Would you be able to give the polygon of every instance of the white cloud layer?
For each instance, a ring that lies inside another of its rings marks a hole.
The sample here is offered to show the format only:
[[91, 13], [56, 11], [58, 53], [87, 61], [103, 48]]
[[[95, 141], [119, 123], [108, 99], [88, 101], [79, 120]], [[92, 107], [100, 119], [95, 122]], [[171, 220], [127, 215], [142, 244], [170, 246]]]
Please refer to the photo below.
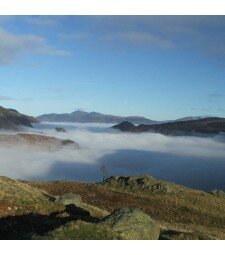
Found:
[[179, 182], [186, 185], [201, 188], [205, 184], [207, 188], [218, 187], [220, 184], [221, 178], [225, 178], [224, 168], [225, 166], [225, 137], [221, 135], [213, 138], [185, 137], [170, 137], [158, 134], [149, 133], [135, 134], [123, 133], [110, 129], [110, 125], [80, 124], [66, 124], [62, 125], [69, 131], [65, 133], [58, 133], [53, 129], [61, 124], [54, 124], [46, 125], [40, 124], [37, 129], [29, 131], [42, 133], [64, 139], [71, 139], [77, 142], [80, 146], [79, 150], [67, 148], [57, 151], [47, 151], [25, 147], [12, 147], [0, 146], [0, 174], [16, 178], [29, 179], [73, 179], [85, 181], [92, 181], [101, 180], [100, 167], [104, 163], [109, 169], [109, 175], [139, 175], [144, 172], [151, 174], [159, 178], [163, 178]]

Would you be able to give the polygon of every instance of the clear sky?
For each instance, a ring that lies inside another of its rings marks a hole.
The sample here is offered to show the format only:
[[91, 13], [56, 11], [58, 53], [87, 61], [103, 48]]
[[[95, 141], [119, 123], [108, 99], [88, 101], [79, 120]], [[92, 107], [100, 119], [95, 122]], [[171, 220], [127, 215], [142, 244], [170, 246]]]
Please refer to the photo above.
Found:
[[213, 115], [225, 117], [225, 17], [220, 16], [59, 16], [1, 16], [0, 21], [0, 105], [16, 109], [23, 113], [36, 116], [41, 114], [54, 112], [59, 113], [70, 112], [79, 109], [118, 115], [140, 115], [157, 120], [173, 119], [186, 116]]

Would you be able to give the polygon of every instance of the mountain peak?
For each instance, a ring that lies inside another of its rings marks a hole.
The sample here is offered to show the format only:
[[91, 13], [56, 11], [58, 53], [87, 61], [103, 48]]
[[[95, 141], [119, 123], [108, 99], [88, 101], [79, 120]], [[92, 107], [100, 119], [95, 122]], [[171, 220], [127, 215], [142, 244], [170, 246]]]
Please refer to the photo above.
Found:
[[111, 115], [104, 114], [97, 112], [93, 111], [91, 112], [87, 112], [80, 110], [76, 110], [78, 111], [75, 111], [70, 114], [47, 114], [39, 116], [37, 118], [42, 121], [53, 122], [59, 122], [90, 123], [101, 123], [116, 124], [120, 123], [124, 121], [128, 121], [134, 124], [152, 124], [157, 122], [140, 116], [132, 116], [126, 117]]
[[74, 111], [70, 114], [81, 113], [88, 113], [82, 110], [76, 110]]

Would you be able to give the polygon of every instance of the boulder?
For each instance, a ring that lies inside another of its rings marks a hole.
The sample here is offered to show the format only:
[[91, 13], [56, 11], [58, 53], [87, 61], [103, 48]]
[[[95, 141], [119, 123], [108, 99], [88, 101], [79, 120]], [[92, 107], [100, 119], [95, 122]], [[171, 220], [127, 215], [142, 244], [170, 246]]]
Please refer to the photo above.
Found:
[[78, 208], [80, 209], [87, 212], [90, 216], [100, 218], [104, 217], [109, 214], [109, 212], [101, 209], [92, 205], [88, 204], [83, 202], [81, 197], [78, 195], [71, 193], [66, 193], [68, 194], [64, 194], [57, 197], [56, 198], [55, 202], [62, 205], [66, 206], [67, 210], [68, 208], [69, 210], [69, 205], [75, 205], [77, 208], [73, 207], [70, 207], [70, 209], [78, 210]]
[[63, 205], [76, 204], [76, 205], [82, 203], [82, 200], [80, 196], [72, 193], [68, 193], [57, 197], [55, 202], [56, 202]]
[[158, 226], [150, 216], [136, 209], [126, 209], [122, 208], [103, 218], [99, 224], [104, 224], [111, 228], [117, 234], [123, 239], [128, 240], [158, 240], [159, 238], [160, 231]]

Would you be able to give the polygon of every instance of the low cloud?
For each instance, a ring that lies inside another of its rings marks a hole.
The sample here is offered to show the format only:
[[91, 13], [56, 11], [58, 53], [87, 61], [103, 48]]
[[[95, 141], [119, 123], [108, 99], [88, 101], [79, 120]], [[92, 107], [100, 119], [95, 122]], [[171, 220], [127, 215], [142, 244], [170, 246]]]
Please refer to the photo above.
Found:
[[[1, 164], [0, 175], [5, 175], [16, 178], [29, 179], [67, 179], [87, 181], [101, 181], [101, 175], [99, 170], [101, 165], [104, 164], [108, 167], [109, 175], [139, 175], [144, 172], [157, 177], [179, 182], [189, 186], [212, 188], [213, 185], [220, 185], [220, 180], [225, 178], [224, 168], [225, 166], [225, 135], [219, 135], [211, 138], [191, 137], [170, 137], [159, 134], [149, 133], [136, 134], [124, 133], [111, 129], [111, 125], [85, 124], [56, 123], [52, 124], [41, 124], [35, 125], [35, 129], [28, 129], [29, 132], [39, 133], [63, 139], [71, 139], [79, 143], [80, 149], [65, 148], [58, 151], [49, 151], [38, 148], [34, 149], [27, 147], [7, 147], [0, 144], [0, 162]], [[66, 128], [67, 132], [61, 133], [55, 131], [55, 126], [62, 126]]]
[[42, 37], [37, 35], [31, 34], [24, 35], [14, 34], [0, 28], [0, 65], [7, 65], [12, 63], [19, 55], [24, 54], [37, 54], [55, 56], [69, 56], [71, 53], [67, 51], [59, 49], [53, 45], [49, 45], [46, 40]]

